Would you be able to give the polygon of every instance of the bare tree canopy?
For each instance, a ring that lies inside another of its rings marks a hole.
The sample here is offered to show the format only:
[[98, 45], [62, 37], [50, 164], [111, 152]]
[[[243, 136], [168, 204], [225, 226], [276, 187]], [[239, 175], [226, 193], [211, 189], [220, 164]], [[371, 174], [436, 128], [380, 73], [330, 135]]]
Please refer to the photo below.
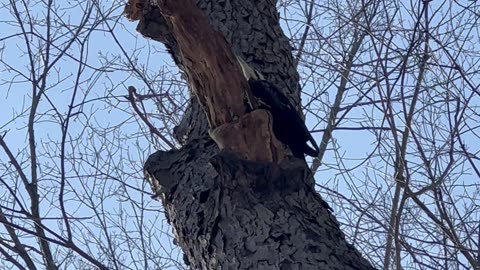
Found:
[[[0, 3], [0, 244], [0, 269], [215, 269], [220, 265], [234, 267], [240, 261], [261, 269], [343, 269], [480, 269], [479, 166], [480, 43], [479, 24], [480, 5], [475, 1], [309, 1], [264, 1], [242, 0], [157, 1], [158, 6], [145, 1], [8, 1]], [[240, 56], [290, 99], [302, 116], [320, 147], [319, 157], [302, 160], [290, 156], [272, 134], [270, 114], [260, 111], [244, 112], [243, 89], [248, 88], [233, 54]], [[181, 46], [173, 18], [178, 11], [197, 11], [211, 28], [198, 21], [187, 21], [180, 33], [193, 38]], [[207, 29], [215, 31], [216, 39], [200, 40]], [[215, 41], [216, 51], [196, 51]], [[260, 133], [249, 133], [256, 124]], [[144, 180], [145, 163], [149, 182]]]

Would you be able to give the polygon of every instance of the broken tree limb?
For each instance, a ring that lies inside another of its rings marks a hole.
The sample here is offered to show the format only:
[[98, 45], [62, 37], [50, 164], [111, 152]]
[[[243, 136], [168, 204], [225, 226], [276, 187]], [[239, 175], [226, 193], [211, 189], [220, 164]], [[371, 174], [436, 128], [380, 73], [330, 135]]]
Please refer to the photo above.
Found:
[[[185, 72], [192, 88], [207, 116], [210, 126], [213, 130], [210, 134], [215, 134], [214, 139], [219, 144], [220, 148], [232, 151], [249, 160], [256, 161], [269, 161], [278, 162], [282, 160], [284, 156], [283, 145], [276, 140], [271, 127], [272, 121], [267, 120], [266, 115], [261, 113], [255, 113], [247, 117], [243, 117], [246, 112], [246, 106], [244, 100], [245, 94], [249, 87], [234, 53], [222, 34], [212, 29], [207, 18], [192, 0], [164, 0], [158, 2], [159, 11], [169, 22], [172, 27], [172, 32], [181, 53]], [[235, 133], [228, 132], [232, 127]], [[258, 139], [265, 139], [262, 144]]]

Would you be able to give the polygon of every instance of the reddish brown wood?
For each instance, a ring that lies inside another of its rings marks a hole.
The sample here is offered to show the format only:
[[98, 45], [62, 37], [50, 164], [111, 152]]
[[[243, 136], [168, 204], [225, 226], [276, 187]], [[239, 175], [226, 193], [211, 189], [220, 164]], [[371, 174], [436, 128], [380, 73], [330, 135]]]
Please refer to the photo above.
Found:
[[[225, 124], [210, 132], [210, 135], [217, 144], [220, 149], [224, 149], [230, 152], [241, 153], [240, 157], [247, 160], [258, 161], [269, 161], [280, 162], [284, 157], [283, 151], [281, 151], [283, 147], [273, 136], [272, 125], [272, 117], [268, 111], [264, 110], [256, 110], [243, 116], [237, 121]], [[245, 129], [253, 130], [256, 132], [244, 132]], [[273, 151], [265, 151], [266, 147]], [[248, 138], [244, 137], [248, 134]]]
[[158, 3], [161, 12], [171, 23], [174, 36], [182, 55], [186, 75], [207, 116], [215, 140], [221, 149], [232, 151], [249, 160], [256, 161], [269, 161], [278, 162], [282, 160], [284, 156], [283, 148], [273, 134], [271, 123], [266, 113], [255, 113], [247, 117], [242, 117], [245, 113], [246, 106], [244, 101], [245, 93], [249, 86], [229, 45], [221, 34], [213, 30], [209, 23], [207, 18], [197, 7], [193, 0], [165, 0]]
[[244, 91], [248, 86], [234, 55], [229, 46], [222, 35], [211, 28], [206, 17], [196, 6], [192, 0], [166, 0], [159, 1], [158, 5], [163, 15], [171, 21], [173, 28], [173, 33], [181, 50], [189, 82], [191, 83], [206, 113], [212, 128], [231, 122], [244, 114], [245, 108], [243, 101]]

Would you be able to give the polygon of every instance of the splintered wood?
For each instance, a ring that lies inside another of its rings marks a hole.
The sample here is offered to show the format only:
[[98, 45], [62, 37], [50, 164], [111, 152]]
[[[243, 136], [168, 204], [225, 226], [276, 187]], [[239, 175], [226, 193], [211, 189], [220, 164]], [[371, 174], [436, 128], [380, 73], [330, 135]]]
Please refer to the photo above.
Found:
[[256, 161], [268, 161], [279, 162], [284, 158], [283, 146], [277, 140], [272, 131], [271, 117], [268, 112], [256, 113], [248, 117], [243, 117], [246, 113], [246, 108], [244, 100], [245, 90], [249, 87], [238, 62], [229, 45], [220, 33], [212, 29], [207, 18], [192, 0], [158, 0], [157, 4], [161, 14], [172, 24], [172, 33], [181, 52], [182, 62], [187, 78], [193, 90], [205, 112], [212, 130], [209, 134], [214, 134], [213, 138], [221, 149], [234, 152], [249, 160]]

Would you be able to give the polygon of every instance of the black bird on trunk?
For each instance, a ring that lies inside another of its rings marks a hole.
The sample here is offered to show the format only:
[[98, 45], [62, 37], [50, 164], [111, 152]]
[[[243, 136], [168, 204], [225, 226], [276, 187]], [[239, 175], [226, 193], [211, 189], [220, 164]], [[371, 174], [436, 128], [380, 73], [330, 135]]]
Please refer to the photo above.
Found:
[[[264, 79], [262, 75], [251, 67], [241, 58], [237, 57], [245, 76], [248, 81], [250, 88], [252, 94], [257, 101], [259, 109], [264, 109], [269, 111], [273, 118], [273, 131], [278, 140], [289, 147], [293, 155], [298, 158], [304, 159], [304, 154], [314, 157], [318, 156], [319, 152], [318, 146], [308, 130], [304, 122], [290, 101], [277, 87], [270, 82]], [[312, 147], [306, 143], [311, 142]]]

